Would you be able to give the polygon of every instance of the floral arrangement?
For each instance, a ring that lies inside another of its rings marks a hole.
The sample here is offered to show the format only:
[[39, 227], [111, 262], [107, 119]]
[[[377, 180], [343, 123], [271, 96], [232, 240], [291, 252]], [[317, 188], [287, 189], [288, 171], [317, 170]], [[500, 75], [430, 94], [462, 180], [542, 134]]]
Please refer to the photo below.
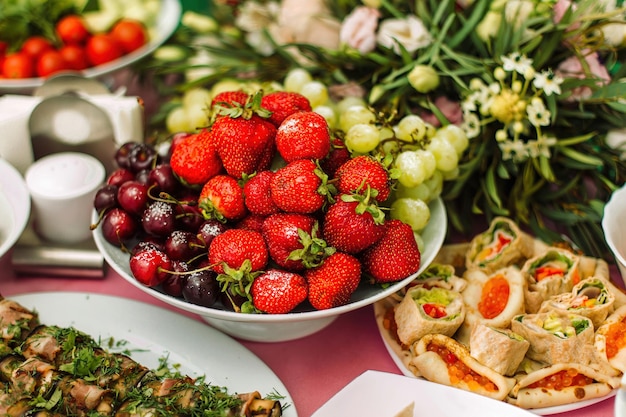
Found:
[[182, 89], [211, 84], [228, 77], [264, 81], [280, 80], [292, 69], [301, 66], [330, 87], [331, 95], [362, 95], [372, 108], [398, 117], [415, 113], [434, 126], [453, 124], [461, 126], [470, 141], [460, 160], [454, 181], [447, 182], [442, 194], [452, 229], [470, 233], [477, 215], [488, 221], [496, 215], [509, 216], [548, 242], [562, 241], [564, 236], [588, 255], [607, 256], [601, 225], [603, 207], [611, 192], [625, 182], [626, 164], [619, 147], [626, 135], [626, 70], [624, 63], [626, 42], [626, 9], [620, 0], [360, 0], [308, 1], [214, 0], [210, 16], [185, 15], [182, 29], [170, 43], [185, 47], [189, 55], [183, 60], [157, 63], [161, 73], [188, 71]]

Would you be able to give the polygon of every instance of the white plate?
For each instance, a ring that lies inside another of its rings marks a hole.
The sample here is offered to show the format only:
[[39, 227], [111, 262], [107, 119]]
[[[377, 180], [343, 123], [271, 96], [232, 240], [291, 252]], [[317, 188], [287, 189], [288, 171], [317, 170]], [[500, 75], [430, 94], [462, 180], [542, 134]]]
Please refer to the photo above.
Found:
[[[377, 286], [364, 283], [354, 292], [349, 303], [343, 306], [322, 310], [315, 310], [310, 306], [299, 307], [296, 311], [286, 314], [245, 314], [229, 311], [218, 305], [213, 308], [204, 307], [186, 302], [183, 298], [176, 298], [162, 292], [159, 288], [150, 288], [138, 282], [132, 275], [129, 265], [129, 254], [110, 244], [103, 237], [101, 227], [96, 228], [93, 233], [95, 243], [107, 262], [117, 273], [134, 286], [160, 300], [179, 308], [199, 315], [213, 326], [233, 336], [246, 340], [270, 342], [292, 340], [312, 334], [324, 328], [340, 315], [374, 303], [398, 291], [405, 286], [424, 270], [433, 261], [443, 244], [447, 229], [447, 218], [443, 201], [439, 198], [429, 203], [431, 218], [421, 235], [425, 243], [418, 272], [404, 279], [386, 287]], [[97, 222], [98, 216], [94, 211], [92, 221]]]
[[274, 392], [285, 397], [281, 402], [285, 408], [283, 415], [287, 417], [298, 417], [288, 390], [268, 366], [238, 342], [202, 323], [146, 303], [107, 295], [71, 292], [40, 292], [9, 297], [30, 309], [38, 311], [41, 323], [64, 327], [73, 326], [97, 339], [128, 342], [121, 349], [129, 352], [133, 359], [153, 369], [159, 366], [159, 359], [168, 357], [167, 364], [181, 364], [179, 371], [190, 376], [206, 376], [206, 381], [227, 388], [230, 393], [241, 393], [259, 391], [263, 396]]
[[[182, 7], [179, 0], [162, 0], [158, 18], [156, 24], [156, 29], [150, 32], [155, 34], [147, 44], [130, 53], [123, 56], [116, 60], [81, 71], [82, 75], [88, 78], [98, 78], [124, 68], [129, 65], [150, 54], [167, 40], [177, 28], [179, 23], [182, 11]], [[31, 90], [43, 84], [45, 78], [37, 77], [38, 78], [14, 79], [6, 79], [0, 80], [0, 93], [19, 92]]]
[[0, 257], [2, 257], [8, 250], [12, 248], [23, 232], [28, 222], [31, 209], [31, 202], [29, 193], [24, 179], [20, 173], [9, 163], [0, 157]]
[[[388, 332], [384, 327], [380, 318], [384, 313], [384, 310], [390, 306], [393, 301], [386, 299], [375, 303], [374, 308], [376, 323], [383, 342], [390, 356], [403, 375], [426, 382], [430, 384], [434, 384], [416, 376], [407, 366], [410, 355], [407, 351], [403, 350], [396, 342], [391, 340], [391, 337]], [[527, 410], [533, 414], [545, 416], [555, 414], [576, 410], [595, 404], [615, 395], [617, 390], [613, 390], [609, 395], [603, 397], [557, 406], [547, 407]]]
[[413, 412], [410, 416], [418, 417], [425, 416], [448, 417], [528, 417], [534, 414], [514, 406], [476, 394], [419, 379], [377, 371], [369, 370], [357, 377], [334, 396], [311, 416], [316, 417], [358, 416], [363, 417], [394, 417], [409, 405], [413, 404]]

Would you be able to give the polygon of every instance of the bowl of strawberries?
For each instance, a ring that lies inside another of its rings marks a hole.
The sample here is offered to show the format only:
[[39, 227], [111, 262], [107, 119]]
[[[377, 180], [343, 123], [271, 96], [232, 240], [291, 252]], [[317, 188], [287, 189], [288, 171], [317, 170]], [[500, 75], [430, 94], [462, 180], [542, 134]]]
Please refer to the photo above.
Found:
[[297, 93], [227, 91], [213, 98], [211, 126], [194, 132], [174, 135], [170, 144], [162, 151], [147, 143], [126, 143], [114, 154], [118, 169], [111, 173], [94, 198], [93, 230], [95, 242], [110, 266], [125, 280], [163, 302], [200, 316], [212, 326], [238, 339], [267, 342], [286, 341], [308, 336], [326, 327], [341, 314], [368, 306], [406, 286], [432, 262], [445, 240], [447, 221], [444, 204], [437, 195], [425, 202], [428, 218], [417, 231], [405, 208], [399, 211], [393, 202], [398, 199], [395, 176], [388, 160], [372, 154], [351, 153], [321, 115], [311, 110], [307, 100]]

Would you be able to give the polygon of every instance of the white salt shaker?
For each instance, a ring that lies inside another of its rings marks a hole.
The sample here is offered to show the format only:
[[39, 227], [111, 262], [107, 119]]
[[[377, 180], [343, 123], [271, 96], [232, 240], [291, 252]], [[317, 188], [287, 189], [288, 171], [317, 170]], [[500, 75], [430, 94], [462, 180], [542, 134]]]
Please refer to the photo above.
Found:
[[99, 160], [88, 154], [75, 152], [61, 152], [46, 156], [34, 162], [28, 169], [25, 175], [26, 183], [30, 193], [33, 207], [34, 229], [43, 239], [52, 242], [71, 244], [84, 241], [91, 237], [90, 223], [94, 197], [97, 191], [104, 182], [106, 174], [105, 167]]

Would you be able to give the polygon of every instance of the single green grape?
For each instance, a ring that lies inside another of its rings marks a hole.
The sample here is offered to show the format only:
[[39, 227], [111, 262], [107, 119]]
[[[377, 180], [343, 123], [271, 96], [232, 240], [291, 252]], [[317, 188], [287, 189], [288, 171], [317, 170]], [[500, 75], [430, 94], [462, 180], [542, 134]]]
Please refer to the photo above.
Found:
[[169, 133], [187, 132], [192, 132], [185, 108], [180, 106], [173, 109], [167, 114], [166, 118], [165, 123], [167, 129]]
[[426, 202], [429, 202], [431, 198], [431, 190], [427, 184], [424, 182], [414, 187], [407, 187], [400, 183], [396, 184], [395, 194], [394, 194], [397, 199], [402, 198], [419, 199]]
[[394, 165], [399, 172], [398, 182], [409, 188], [415, 187], [422, 183], [426, 178], [426, 173], [423, 160], [413, 151], [404, 151], [397, 155]]
[[308, 99], [312, 108], [322, 105], [327, 104], [329, 98], [328, 91], [327, 87], [323, 83], [319, 81], [313, 80], [301, 86], [300, 93]]
[[283, 83], [286, 91], [295, 92], [301, 92], [304, 85], [314, 80], [313, 79], [310, 73], [306, 70], [302, 68], [296, 68], [289, 71], [286, 76]]
[[414, 114], [410, 114], [402, 118], [397, 125], [396, 134], [399, 139], [408, 142], [416, 142], [424, 138], [426, 134], [426, 124], [422, 118]]
[[376, 126], [369, 124], [355, 124], [345, 133], [345, 143], [350, 151], [364, 154], [373, 151], [378, 146], [380, 139], [380, 134], [378, 129]]
[[357, 124], [369, 124], [375, 122], [375, 116], [373, 112], [366, 107], [357, 105], [355, 106], [351, 106], [346, 109], [340, 113], [339, 120], [339, 125], [340, 129], [346, 132], [353, 126]]
[[392, 203], [390, 212], [391, 218], [400, 220], [410, 225], [414, 231], [420, 231], [424, 229], [428, 223], [431, 215], [429, 206], [423, 200], [408, 198], [399, 198]]
[[337, 112], [332, 106], [328, 105], [320, 105], [313, 108], [313, 111], [323, 116], [326, 120], [328, 124], [331, 129], [337, 127]]
[[207, 89], [202, 87], [197, 87], [188, 90], [183, 94], [182, 99], [182, 105], [187, 109], [191, 109], [197, 107], [205, 109], [209, 109], [212, 98], [211, 92]]
[[435, 156], [437, 169], [444, 171], [450, 171], [458, 166], [459, 157], [455, 149], [450, 142], [440, 135], [435, 135], [431, 140], [427, 148]]

